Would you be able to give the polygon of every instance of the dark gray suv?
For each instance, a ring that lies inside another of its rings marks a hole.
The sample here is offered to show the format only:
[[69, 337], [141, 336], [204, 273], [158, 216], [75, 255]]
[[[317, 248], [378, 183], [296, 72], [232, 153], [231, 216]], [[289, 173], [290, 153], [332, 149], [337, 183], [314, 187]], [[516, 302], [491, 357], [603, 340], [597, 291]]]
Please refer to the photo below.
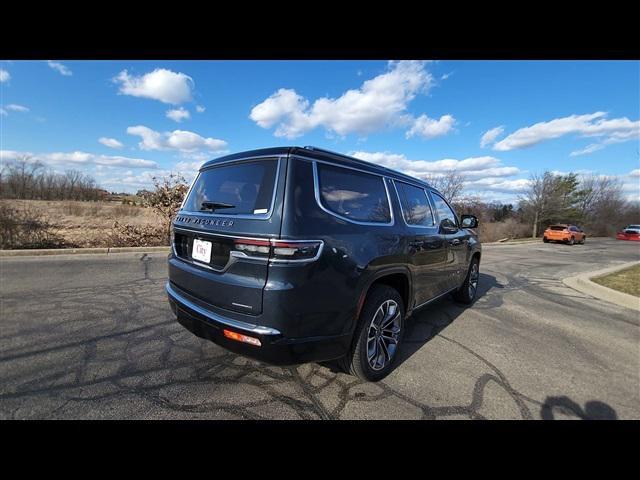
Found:
[[392, 370], [409, 316], [417, 309], [451, 292], [458, 301], [469, 304], [474, 300], [478, 286], [481, 246], [474, 231], [478, 221], [472, 214], [458, 217], [442, 195], [423, 181], [371, 163], [313, 147], [277, 147], [229, 155], [203, 164], [173, 224], [172, 252], [169, 258], [169, 280], [166, 286], [170, 304], [183, 327], [230, 350], [274, 364], [292, 364], [340, 359], [346, 370], [371, 381], [380, 380]]

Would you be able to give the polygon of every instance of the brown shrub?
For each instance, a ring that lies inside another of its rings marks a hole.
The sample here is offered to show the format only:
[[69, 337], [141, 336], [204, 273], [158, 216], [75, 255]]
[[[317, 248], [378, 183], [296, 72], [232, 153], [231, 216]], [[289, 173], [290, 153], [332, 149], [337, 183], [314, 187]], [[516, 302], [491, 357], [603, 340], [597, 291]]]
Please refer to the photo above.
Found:
[[116, 221], [106, 239], [109, 247], [133, 247], [156, 246], [164, 246], [168, 245], [166, 234], [161, 226], [150, 225], [138, 226], [123, 224]]
[[49, 222], [47, 218], [39, 211], [29, 207], [18, 208], [5, 204], [0, 204], [0, 249], [26, 249], [49, 248], [61, 248], [67, 246], [74, 246], [65, 244], [64, 239], [57, 234], [55, 225]]

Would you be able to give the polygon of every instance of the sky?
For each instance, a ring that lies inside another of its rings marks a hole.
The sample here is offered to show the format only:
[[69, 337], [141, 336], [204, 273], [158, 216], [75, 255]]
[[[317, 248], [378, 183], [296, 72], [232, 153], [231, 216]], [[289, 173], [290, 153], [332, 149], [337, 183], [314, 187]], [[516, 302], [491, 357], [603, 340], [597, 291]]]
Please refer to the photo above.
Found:
[[0, 159], [4, 163], [26, 155], [59, 172], [75, 168], [93, 176], [100, 186], [111, 191], [133, 192], [151, 185], [151, 177], [178, 171], [191, 179], [202, 162], [226, 154], [270, 146], [311, 145], [351, 155], [423, 178], [458, 172], [465, 178], [465, 194], [478, 196], [487, 201], [515, 202], [526, 188], [531, 174], [547, 171], [612, 176], [620, 180], [626, 199], [640, 202], [640, 61], [131, 61], [48, 61], [0, 61]]

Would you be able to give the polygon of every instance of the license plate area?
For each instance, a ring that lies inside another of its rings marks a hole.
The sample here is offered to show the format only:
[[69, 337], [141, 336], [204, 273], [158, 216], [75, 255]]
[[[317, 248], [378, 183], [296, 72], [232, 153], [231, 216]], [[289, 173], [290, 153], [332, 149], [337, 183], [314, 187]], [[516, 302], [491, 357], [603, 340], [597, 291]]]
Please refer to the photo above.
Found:
[[209, 264], [211, 260], [212, 246], [212, 242], [196, 238], [193, 240], [192, 251], [192, 260], [198, 261], [202, 263]]
[[180, 232], [176, 231], [174, 246], [178, 257], [201, 264], [204, 264], [216, 269], [222, 269], [227, 265], [233, 245], [232, 239], [212, 236], [201, 235], [196, 233], [192, 234], [185, 232]]

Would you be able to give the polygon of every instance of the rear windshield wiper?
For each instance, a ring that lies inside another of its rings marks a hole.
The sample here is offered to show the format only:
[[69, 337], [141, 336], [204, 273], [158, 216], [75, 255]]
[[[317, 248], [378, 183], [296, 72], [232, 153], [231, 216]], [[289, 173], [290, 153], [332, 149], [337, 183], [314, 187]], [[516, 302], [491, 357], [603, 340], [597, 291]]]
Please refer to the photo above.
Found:
[[210, 201], [206, 201], [201, 203], [201, 210], [209, 210], [214, 211], [217, 209], [235, 208], [235, 205], [230, 204], [221, 202]]

